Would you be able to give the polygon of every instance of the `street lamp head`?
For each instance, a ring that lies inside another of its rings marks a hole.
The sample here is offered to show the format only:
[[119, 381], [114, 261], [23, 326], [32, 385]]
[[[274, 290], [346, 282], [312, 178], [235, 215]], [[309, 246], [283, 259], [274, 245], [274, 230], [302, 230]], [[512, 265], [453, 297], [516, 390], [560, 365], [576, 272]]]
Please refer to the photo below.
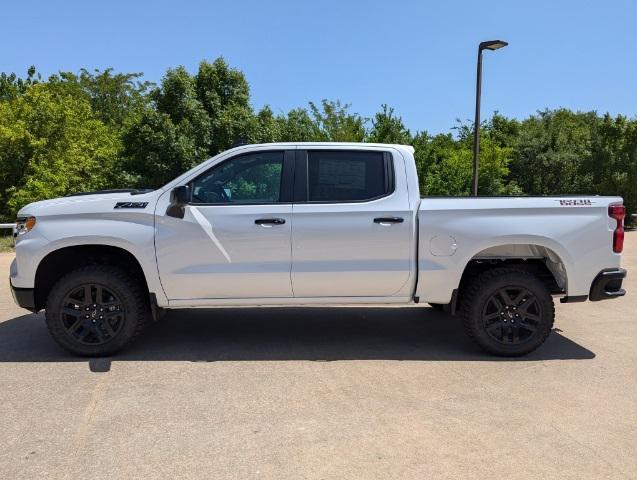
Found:
[[492, 41], [487, 41], [479, 43], [479, 49], [480, 51], [485, 49], [490, 50], [496, 50], [507, 46], [508, 44], [509, 43], [501, 40], [490, 40]]

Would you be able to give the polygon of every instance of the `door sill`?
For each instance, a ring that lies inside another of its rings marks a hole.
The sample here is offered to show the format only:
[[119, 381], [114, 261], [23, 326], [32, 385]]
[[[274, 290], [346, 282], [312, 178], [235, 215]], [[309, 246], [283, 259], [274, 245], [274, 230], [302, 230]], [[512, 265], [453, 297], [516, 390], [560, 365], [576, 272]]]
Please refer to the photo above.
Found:
[[285, 297], [281, 298], [278, 297], [274, 298], [232, 298], [218, 299], [214, 298], [198, 299], [187, 299], [169, 300], [169, 304], [168, 308], [203, 308], [226, 307], [269, 307], [292, 306], [372, 306], [387, 305], [408, 304], [413, 303], [413, 297], [309, 297], [299, 298]]

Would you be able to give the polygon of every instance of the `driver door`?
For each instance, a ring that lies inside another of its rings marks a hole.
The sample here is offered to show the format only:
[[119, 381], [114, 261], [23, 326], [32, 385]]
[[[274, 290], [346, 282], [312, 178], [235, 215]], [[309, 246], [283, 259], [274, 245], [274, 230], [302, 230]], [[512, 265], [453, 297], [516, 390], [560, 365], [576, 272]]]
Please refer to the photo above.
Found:
[[291, 235], [292, 207], [291, 202], [293, 151], [259, 151], [233, 157], [212, 167], [190, 183], [191, 200], [184, 210], [183, 219], [165, 215], [157, 222], [156, 239], [157, 260], [161, 281], [169, 300], [292, 297], [290, 273], [291, 267]]

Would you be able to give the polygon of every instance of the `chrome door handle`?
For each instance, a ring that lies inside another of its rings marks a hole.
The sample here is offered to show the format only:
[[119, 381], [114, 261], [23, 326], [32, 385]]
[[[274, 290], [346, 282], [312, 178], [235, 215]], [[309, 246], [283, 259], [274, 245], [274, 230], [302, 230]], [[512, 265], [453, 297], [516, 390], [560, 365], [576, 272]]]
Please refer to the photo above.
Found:
[[404, 219], [401, 217], [377, 217], [379, 218], [374, 218], [373, 222], [379, 224], [383, 225], [399, 223], [403, 223]]
[[285, 219], [281, 218], [266, 218], [262, 219], [257, 219], [255, 220], [255, 224], [267, 227], [274, 225], [280, 225], [285, 224]]

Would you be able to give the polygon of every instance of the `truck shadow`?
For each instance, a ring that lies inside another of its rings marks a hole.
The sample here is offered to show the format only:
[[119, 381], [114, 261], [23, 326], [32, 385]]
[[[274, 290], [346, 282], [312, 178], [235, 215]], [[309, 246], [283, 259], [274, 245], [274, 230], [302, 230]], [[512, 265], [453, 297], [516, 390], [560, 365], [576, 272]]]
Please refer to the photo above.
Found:
[[[111, 360], [124, 361], [181, 361], [204, 362], [227, 361], [281, 361], [294, 360], [317, 361], [369, 360], [422, 361], [527, 361], [595, 358], [594, 353], [555, 331], [540, 349], [525, 357], [516, 359], [494, 357], [485, 354], [466, 338], [458, 318], [437, 312], [429, 308], [293, 308], [184, 310], [171, 312], [159, 322], [151, 325], [138, 341]], [[108, 371], [111, 359], [84, 359], [72, 356], [59, 348], [49, 336], [42, 314], [17, 317], [0, 323], [0, 362], [87, 362], [92, 371]]]

